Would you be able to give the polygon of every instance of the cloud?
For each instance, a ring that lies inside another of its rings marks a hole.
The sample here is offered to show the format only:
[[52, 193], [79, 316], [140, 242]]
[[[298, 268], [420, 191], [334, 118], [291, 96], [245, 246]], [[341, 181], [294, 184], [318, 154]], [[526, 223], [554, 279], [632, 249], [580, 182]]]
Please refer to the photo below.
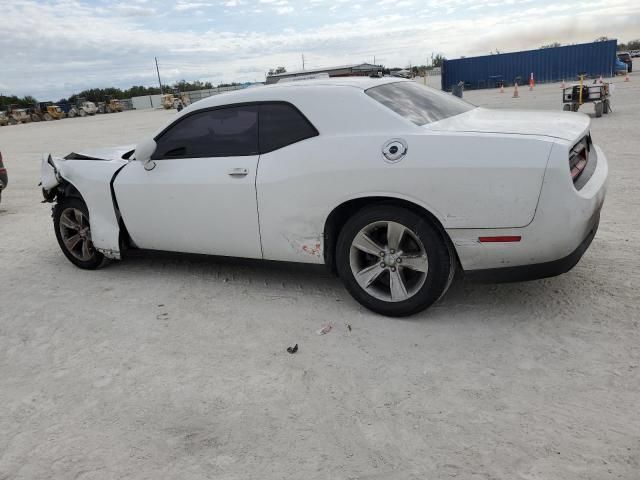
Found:
[[[554, 41], [573, 43], [590, 41], [602, 35], [627, 41], [638, 37], [637, 26], [640, 22], [640, 4], [621, 0], [608, 0], [605, 4], [592, 0], [580, 0], [570, 6], [546, 0], [520, 0], [508, 7], [513, 0], [496, 1], [494, 8], [482, 0], [426, 0], [426, 4], [386, 9], [375, 5], [386, 0], [357, 0], [363, 9], [356, 10], [328, 1], [315, 5], [310, 13], [303, 13], [301, 6], [314, 5], [301, 0], [258, 0], [247, 6], [237, 5], [226, 17], [220, 3], [233, 0], [218, 0], [216, 4], [200, 1], [179, 0], [176, 4], [135, 0], [116, 5], [156, 9], [154, 16], [134, 15], [121, 9], [92, 6], [76, 0], [15, 0], [3, 5], [3, 33], [0, 37], [0, 65], [10, 65], [2, 71], [3, 93], [31, 94], [42, 100], [55, 99], [85, 88], [111, 86], [152, 85], [156, 83], [154, 57], [158, 57], [164, 82], [186, 79], [219, 82], [264, 80], [263, 72], [280, 64], [292, 71], [301, 67], [300, 53], [304, 51], [307, 68], [374, 60], [393, 66], [424, 63], [432, 52], [443, 52], [448, 58], [486, 54], [498, 47], [502, 52], [529, 49]], [[169, 5], [186, 14], [172, 14], [164, 19], [158, 16], [170, 9]], [[445, 14], [452, 9], [465, 14]], [[335, 7], [339, 15], [327, 11]]]
[[208, 7], [213, 5], [212, 3], [198, 2], [193, 2], [186, 0], [178, 0], [177, 4], [174, 6], [174, 10], [179, 11], [183, 11], [194, 10], [199, 9], [203, 7]]
[[156, 14], [155, 8], [151, 7], [146, 7], [138, 5], [131, 5], [120, 3], [111, 7], [115, 12], [124, 16], [136, 17], [137, 16], [144, 17], [148, 17]]
[[283, 7], [278, 7], [276, 8], [276, 12], [280, 15], [288, 14], [293, 12], [294, 10], [295, 9], [291, 6], [281, 6]]

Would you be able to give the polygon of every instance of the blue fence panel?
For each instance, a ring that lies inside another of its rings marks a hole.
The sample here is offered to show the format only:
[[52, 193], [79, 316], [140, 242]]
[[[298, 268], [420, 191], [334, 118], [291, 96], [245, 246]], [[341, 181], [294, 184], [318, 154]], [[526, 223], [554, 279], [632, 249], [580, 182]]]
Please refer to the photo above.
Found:
[[533, 72], [536, 83], [566, 81], [574, 81], [581, 72], [592, 77], [613, 75], [617, 44], [616, 40], [606, 41], [517, 52], [443, 61], [441, 84], [443, 90], [451, 90], [451, 86], [463, 81], [466, 89], [476, 89], [498, 87], [502, 81], [506, 85], [512, 85], [517, 81], [519, 85], [528, 84], [531, 72]]

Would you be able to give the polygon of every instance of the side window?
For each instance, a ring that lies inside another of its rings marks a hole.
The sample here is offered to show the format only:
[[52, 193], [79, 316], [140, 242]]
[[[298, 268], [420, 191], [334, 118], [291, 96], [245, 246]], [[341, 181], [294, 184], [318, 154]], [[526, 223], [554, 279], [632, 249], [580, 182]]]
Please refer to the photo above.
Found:
[[152, 157], [154, 159], [186, 158], [258, 155], [258, 107], [249, 105], [211, 110], [192, 114], [186, 117], [171, 127], [157, 138], [157, 147]]
[[317, 129], [295, 108], [291, 105], [282, 103], [267, 103], [260, 106], [260, 126], [259, 130], [260, 142], [260, 153], [267, 153], [297, 142], [318, 135]]

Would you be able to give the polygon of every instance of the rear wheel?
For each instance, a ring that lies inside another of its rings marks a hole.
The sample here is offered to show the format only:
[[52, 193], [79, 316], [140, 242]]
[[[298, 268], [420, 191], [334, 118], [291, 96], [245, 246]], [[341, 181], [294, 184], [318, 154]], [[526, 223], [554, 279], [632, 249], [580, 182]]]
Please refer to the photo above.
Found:
[[370, 310], [384, 315], [397, 317], [411, 315], [427, 308], [444, 294], [450, 283], [454, 259], [441, 233], [425, 218], [407, 209], [389, 205], [380, 205], [361, 210], [350, 219], [340, 233], [337, 244], [336, 259], [338, 273], [347, 289], [356, 300]]
[[563, 111], [570, 111], [571, 109], [571, 105], [569, 104], [564, 104], [563, 107]]
[[81, 109], [79, 110], [79, 114], [82, 118], [83, 117], [87, 115], [87, 112], [85, 110]]
[[105, 261], [103, 254], [97, 251], [92, 243], [88, 209], [81, 199], [73, 197], [67, 197], [55, 206], [53, 218], [56, 237], [61, 248], [66, 257], [75, 265], [84, 269], [95, 269], [101, 266]]

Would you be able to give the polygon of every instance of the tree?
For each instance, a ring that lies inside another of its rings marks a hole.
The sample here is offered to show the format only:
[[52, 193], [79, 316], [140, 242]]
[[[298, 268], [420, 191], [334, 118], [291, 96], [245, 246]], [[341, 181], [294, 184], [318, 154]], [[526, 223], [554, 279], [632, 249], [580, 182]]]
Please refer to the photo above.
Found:
[[617, 46], [617, 50], [620, 51], [635, 50], [639, 50], [640, 48], [640, 39], [636, 39], [624, 44], [626, 43], [619, 43]]
[[24, 108], [33, 107], [36, 102], [37, 104], [37, 99], [32, 96], [28, 95], [23, 97], [18, 97], [14, 95], [0, 95], [0, 111], [4, 111], [12, 105], [16, 105], [20, 108]]
[[269, 69], [268, 74], [268, 76], [277, 75], [277, 74], [286, 73], [286, 68], [283, 66], [279, 66], [274, 69], [273, 68]]
[[442, 54], [437, 54], [433, 59], [433, 67], [442, 67], [443, 63], [446, 59]]
[[541, 49], [552, 48], [560, 47], [561, 45], [561, 43], [557, 42], [551, 42], [553, 43], [543, 45], [539, 48]]

